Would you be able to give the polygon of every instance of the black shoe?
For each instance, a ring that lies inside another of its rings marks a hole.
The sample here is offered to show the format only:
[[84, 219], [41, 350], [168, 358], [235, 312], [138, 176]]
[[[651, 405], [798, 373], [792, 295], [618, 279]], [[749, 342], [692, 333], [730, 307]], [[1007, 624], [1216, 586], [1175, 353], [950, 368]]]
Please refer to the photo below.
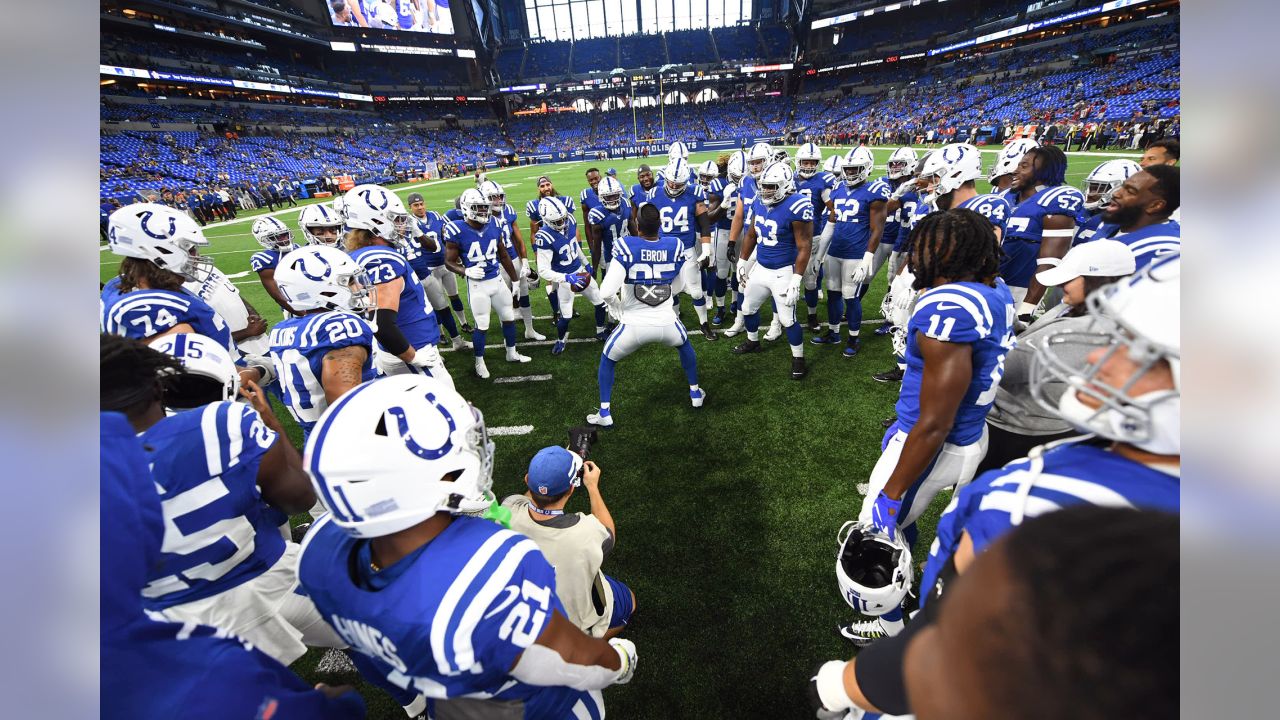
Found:
[[312, 523], [308, 522], [299, 524], [291, 529], [291, 538], [293, 543], [300, 544], [303, 540]]
[[714, 331], [709, 323], [703, 323], [700, 328], [704, 338], [710, 341], [714, 341], [718, 340], [718, 334]]
[[762, 348], [758, 341], [748, 339], [747, 341], [733, 348], [733, 354], [744, 354], [757, 352]]
[[473, 328], [465, 320], [459, 327], [460, 332], [464, 334], [469, 335], [473, 332]]
[[886, 322], [877, 327], [873, 335], [880, 336], [884, 336], [890, 334], [893, 330], [893, 326], [890, 322]]
[[881, 421], [882, 426], [886, 429], [891, 428], [897, 421], [897, 416], [892, 416]]
[[853, 358], [858, 354], [860, 347], [860, 340], [855, 337], [851, 337], [843, 351], [843, 358]]
[[792, 357], [791, 379], [796, 380], [802, 380], [807, 374], [807, 369], [804, 357]]
[[887, 371], [875, 374], [871, 377], [876, 381], [884, 383], [897, 383], [902, 381], [904, 373], [903, 369], [895, 368]]
[[808, 316], [807, 330], [812, 333], [816, 333], [820, 331], [820, 325], [816, 313], [810, 313]]
[[826, 332], [810, 339], [811, 344], [820, 345], [830, 344], [835, 345], [840, 343], [840, 337], [832, 331], [828, 329]]

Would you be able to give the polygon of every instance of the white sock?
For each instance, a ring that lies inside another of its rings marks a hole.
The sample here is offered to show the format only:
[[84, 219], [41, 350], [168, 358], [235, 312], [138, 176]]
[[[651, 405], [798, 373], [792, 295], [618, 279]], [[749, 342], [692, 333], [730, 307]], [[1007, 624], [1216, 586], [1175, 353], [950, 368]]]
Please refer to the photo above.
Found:
[[700, 325], [708, 323], [708, 315], [706, 305], [694, 305], [694, 309], [699, 321]]
[[759, 335], [758, 331], [748, 331], [747, 336], [748, 340], [754, 342], [758, 341], [758, 335]]
[[802, 358], [804, 355], [804, 348], [803, 344], [792, 345], [788, 346], [790, 347], [793, 358]]
[[533, 325], [533, 316], [531, 307], [521, 307], [520, 310], [523, 320], [525, 326], [526, 332], [531, 332], [534, 330]]

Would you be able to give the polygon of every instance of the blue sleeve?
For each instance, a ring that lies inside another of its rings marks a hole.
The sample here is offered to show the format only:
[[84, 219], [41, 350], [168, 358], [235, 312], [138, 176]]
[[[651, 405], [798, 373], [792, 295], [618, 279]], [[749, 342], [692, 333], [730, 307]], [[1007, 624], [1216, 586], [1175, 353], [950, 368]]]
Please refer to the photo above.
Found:
[[460, 244], [458, 236], [460, 231], [456, 223], [449, 221], [443, 225], [442, 237], [445, 243], [451, 243], [456, 245]]
[[593, 225], [601, 225], [605, 220], [605, 214], [602, 208], [598, 206], [591, 209], [588, 215], [588, 222]]
[[374, 333], [369, 323], [357, 316], [349, 314], [327, 316], [315, 332], [318, 338], [322, 340], [329, 349], [335, 349], [353, 346], [371, 347], [374, 339]]
[[273, 259], [267, 252], [260, 252], [254, 254], [251, 258], [251, 268], [254, 272], [259, 273], [266, 269], [271, 269], [274, 264], [272, 261]]
[[132, 298], [135, 302], [130, 302], [132, 293], [127, 293], [120, 296], [116, 305], [125, 304], [126, 309], [117, 315], [112, 307], [107, 316], [117, 318], [110, 329], [115, 334], [141, 340], [164, 332], [179, 324], [191, 320], [194, 298], [181, 298], [172, 296]]
[[921, 296], [909, 321], [909, 332], [914, 333], [918, 331], [928, 337], [944, 342], [973, 343], [991, 335], [991, 321], [986, 318], [986, 305], [969, 294], [960, 292], [944, 285]]
[[553, 244], [548, 236], [541, 229], [534, 235], [533, 242], [535, 250], [553, 250]]
[[891, 187], [885, 182], [877, 180], [870, 189], [870, 191], [874, 196], [872, 202], [879, 200], [889, 200], [892, 193]]
[[[227, 423], [225, 431], [220, 429], [221, 451], [232, 454], [225, 466], [230, 467], [252, 468], [256, 478], [257, 468], [262, 458], [276, 442], [278, 434], [264, 423], [256, 410], [243, 402], [225, 402]], [[220, 422], [224, 415], [219, 413]]]
[[970, 514], [972, 504], [979, 500], [989, 485], [989, 477], [1002, 474], [998, 471], [986, 473], [980, 478], [957, 492], [939, 520], [937, 525], [935, 539], [930, 547], [929, 554], [921, 578], [919, 589], [922, 604], [930, 597], [942, 571], [956, 552]]
[[[506, 583], [507, 591], [497, 593], [473, 631], [472, 640], [477, 659], [487, 668], [510, 669], [521, 653], [528, 648], [545, 629], [555, 611], [565, 615], [564, 607], [556, 594], [554, 569], [534, 545], [524, 556]], [[507, 595], [518, 588], [519, 593], [513, 602], [508, 602]], [[533, 543], [525, 537], [520, 543]], [[517, 544], [515, 551], [520, 551], [521, 546]]]
[[409, 266], [403, 257], [393, 251], [386, 253], [372, 253], [364, 255], [360, 258], [360, 264], [368, 274], [370, 279], [375, 285], [386, 283], [403, 276], [409, 271]]
[[572, 215], [576, 212], [576, 205], [571, 197], [566, 196], [564, 198], [567, 211]]
[[537, 199], [528, 201], [526, 205], [526, 215], [529, 220], [537, 222], [540, 222], [540, 215], [537, 209]]
[[1077, 188], [1063, 186], [1062, 192], [1047, 193], [1037, 202], [1044, 208], [1043, 213], [1047, 215], [1069, 215], [1076, 218], [1082, 210], [1084, 203], [1084, 196]]

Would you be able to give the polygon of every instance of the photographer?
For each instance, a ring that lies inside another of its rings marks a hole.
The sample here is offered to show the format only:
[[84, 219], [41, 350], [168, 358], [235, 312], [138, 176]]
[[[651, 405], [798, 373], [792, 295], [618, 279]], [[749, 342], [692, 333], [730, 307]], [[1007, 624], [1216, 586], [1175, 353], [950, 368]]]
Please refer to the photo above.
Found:
[[[526, 494], [509, 496], [501, 504], [512, 511], [511, 529], [532, 538], [555, 570], [557, 592], [572, 623], [596, 638], [611, 638], [621, 634], [635, 610], [635, 595], [627, 586], [601, 572], [602, 561], [615, 545], [616, 533], [613, 520], [599, 492], [600, 469], [596, 464], [563, 447], [553, 446], [542, 449], [532, 459], [525, 480], [529, 490]], [[591, 513], [565, 513], [565, 505], [580, 485], [585, 486], [590, 499]]]

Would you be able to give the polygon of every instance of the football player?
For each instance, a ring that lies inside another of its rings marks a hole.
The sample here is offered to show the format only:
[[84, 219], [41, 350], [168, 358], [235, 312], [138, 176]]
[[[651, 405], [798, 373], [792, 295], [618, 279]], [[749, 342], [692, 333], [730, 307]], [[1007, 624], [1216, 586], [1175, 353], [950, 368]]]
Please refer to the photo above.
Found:
[[[447, 384], [453, 383], [437, 348], [441, 338], [435, 313], [430, 311], [422, 285], [400, 249], [410, 238], [410, 218], [401, 201], [395, 194], [377, 185], [358, 185], [345, 194], [346, 223], [349, 228], [345, 241], [345, 248], [376, 288], [375, 333], [377, 344], [374, 355], [374, 363], [380, 374], [426, 373], [439, 377]], [[424, 238], [424, 242], [435, 243], [436, 239]]]
[[486, 345], [486, 335], [490, 322], [491, 311], [497, 312], [502, 328], [508, 362], [528, 363], [532, 359], [519, 353], [516, 348], [515, 311], [511, 294], [499, 278], [499, 268], [512, 277], [517, 277], [517, 271], [503, 241], [503, 231], [491, 213], [488, 201], [478, 190], [469, 189], [459, 198], [464, 221], [447, 223], [443, 235], [446, 246], [446, 265], [455, 275], [466, 276], [469, 302], [475, 323], [472, 340], [476, 375], [484, 380], [490, 376], [483, 356]]
[[[752, 208], [752, 224], [739, 252], [739, 283], [745, 285], [742, 311], [748, 340], [734, 348], [734, 354], [758, 352], [759, 309], [766, 299], [772, 299], [778, 307], [775, 315], [786, 332], [792, 355], [791, 378], [800, 381], [807, 373], [804, 357], [803, 330], [796, 320], [795, 308], [800, 296], [804, 272], [808, 266], [812, 240], [814, 208], [808, 197], [794, 192], [792, 171], [786, 163], [773, 162], [760, 176]], [[754, 266], [745, 261], [754, 256]]]
[[[900, 233], [903, 220], [901, 197], [914, 188], [903, 189], [901, 196], [897, 193], [903, 186], [914, 181], [914, 171], [919, 159], [914, 148], [904, 146], [896, 149], [891, 155], [886, 166], [887, 172], [880, 180], [888, 184], [892, 191], [886, 207], [886, 219], [881, 241], [874, 255], [872, 267], [867, 280], [868, 286], [877, 275], [880, 269], [886, 265], [895, 250], [896, 241]], [[876, 330], [877, 335], [885, 335], [888, 331], [880, 332], [883, 327]], [[888, 278], [892, 280], [893, 268], [888, 270]]]
[[200, 256], [199, 248], [209, 245], [197, 223], [185, 214], [159, 204], [135, 203], [113, 211], [108, 220], [108, 247], [114, 254], [123, 256], [118, 277], [104, 287], [100, 324], [102, 332], [148, 341], [172, 333], [196, 333], [213, 338], [235, 358], [238, 353], [225, 319], [203, 300], [184, 289], [183, 284], [188, 281], [203, 282], [209, 278], [213, 265], [213, 259]]
[[815, 143], [806, 143], [797, 150], [795, 161], [796, 192], [808, 196], [815, 209], [813, 236], [815, 240], [810, 262], [805, 274], [804, 285], [804, 295], [808, 318], [808, 328], [814, 331], [818, 330], [817, 309], [819, 298], [818, 285], [824, 259], [834, 228], [827, 230], [828, 220], [833, 210], [831, 195], [837, 184], [836, 176], [821, 169], [822, 151]]
[[340, 213], [325, 203], [319, 203], [306, 206], [301, 209], [298, 216], [298, 224], [307, 243], [313, 245], [322, 245], [332, 247], [340, 247], [341, 238], [344, 221]]
[[653, 172], [649, 165], [641, 164], [637, 170], [637, 183], [631, 187], [629, 198], [632, 213], [631, 230], [632, 234], [636, 234], [636, 211], [639, 205], [646, 202], [649, 194], [656, 184]]
[[598, 190], [602, 177], [598, 168], [592, 167], [585, 172], [585, 177], [589, 185], [580, 192], [579, 203], [583, 225], [589, 226], [589, 214], [592, 209], [600, 205]]
[[[411, 220], [418, 228], [417, 237], [408, 240], [410, 250], [406, 252], [406, 257], [423, 287], [427, 299], [438, 321], [450, 334], [452, 348], [456, 351], [471, 349], [471, 344], [461, 334], [471, 332], [464, 322], [461, 331], [453, 314], [454, 309], [465, 318], [462, 304], [457, 292], [456, 279], [444, 266], [444, 244], [441, 237], [445, 220], [439, 213], [427, 210], [423, 196], [415, 192], [407, 197]], [[424, 237], [434, 246], [435, 250], [428, 250]]]
[[663, 170], [664, 182], [660, 188], [656, 187], [649, 194], [648, 202], [658, 208], [662, 225], [662, 234], [677, 237], [685, 249], [685, 260], [681, 268], [683, 291], [691, 297], [703, 337], [711, 342], [719, 338], [709, 324], [705, 296], [702, 290], [700, 274], [701, 268], [710, 262], [711, 253], [710, 236], [710, 223], [705, 196], [701, 188], [691, 182], [691, 170], [686, 160], [678, 158], [671, 161]]
[[980, 152], [975, 146], [962, 143], [948, 144], [930, 154], [922, 167], [918, 183], [925, 193], [923, 202], [941, 210], [956, 208], [969, 209], [979, 213], [992, 224], [998, 240], [1002, 238], [1012, 207], [1007, 198], [995, 193], [979, 195], [976, 189], [976, 180], [982, 176]]
[[712, 309], [719, 313], [716, 304], [716, 282], [717, 278], [715, 264], [718, 259], [716, 241], [719, 233], [717, 227], [724, 214], [722, 205], [724, 181], [720, 177], [720, 168], [714, 160], [709, 160], [698, 165], [695, 171], [697, 182], [705, 197], [709, 219], [712, 224], [712, 251], [708, 266], [701, 271], [701, 286], [704, 294], [708, 299]]
[[[557, 355], [564, 351], [570, 320], [573, 316], [573, 301], [576, 293], [581, 292], [595, 308], [596, 336], [601, 341], [605, 340], [607, 316], [606, 309], [598, 291], [591, 267], [584, 262], [578, 241], [565, 235], [570, 219], [567, 209], [557, 198], [541, 198], [539, 212], [543, 221], [534, 242], [538, 263], [538, 272], [544, 281], [560, 285], [556, 292], [561, 306], [557, 324], [557, 338], [551, 353]], [[592, 212], [602, 210], [596, 207]]]
[[[738, 184], [736, 206], [730, 227], [729, 242], [738, 252], [739, 256], [743, 257], [740, 252], [743, 229], [752, 227], [752, 215], [758, 179], [773, 156], [773, 148], [767, 143], [760, 142], [753, 145], [745, 155], [745, 173]], [[745, 320], [741, 311], [743, 298], [741, 294], [745, 291], [739, 276], [738, 314], [733, 325], [724, 333], [731, 337], [745, 330]], [[773, 322], [765, 339], [773, 340], [778, 336], [774, 332]], [[743, 269], [741, 260], [735, 260], [735, 268], [740, 276]], [[749, 262], [755, 262], [753, 257]], [[780, 323], [778, 329], [780, 334]]]
[[485, 181], [479, 189], [490, 205], [490, 211], [503, 233], [503, 243], [518, 274], [513, 277], [503, 274], [503, 281], [512, 291], [524, 324], [524, 337], [529, 340], [542, 341], [547, 338], [534, 328], [532, 310], [529, 295], [530, 283], [537, 281], [537, 273], [531, 269], [528, 258], [528, 251], [518, 228], [518, 218], [513, 208], [506, 202], [505, 191], [501, 185], [493, 181]]
[[[307, 468], [329, 511], [306, 537], [298, 570], [302, 587], [350, 645], [363, 676], [387, 691], [414, 715], [426, 710], [434, 717], [515, 717], [537, 720], [604, 717], [601, 689], [630, 680], [638, 658], [633, 642], [592, 638], [571, 624], [556, 593], [555, 572], [533, 541], [488, 519], [468, 516], [492, 506], [493, 448], [481, 412], [446, 385], [425, 376], [381, 378], [361, 385], [324, 413], [306, 448]], [[486, 207], [481, 214], [468, 209], [486, 203], [478, 194], [463, 200], [464, 212], [493, 227]], [[501, 246], [495, 228], [490, 237], [495, 255]], [[501, 286], [495, 274], [488, 282]]]
[[270, 354], [281, 383], [283, 402], [307, 436], [323, 410], [352, 388], [374, 377], [374, 331], [365, 319], [377, 309], [376, 290], [365, 271], [350, 257], [336, 248], [317, 245], [299, 249], [284, 257], [277, 272], [277, 282], [282, 293], [300, 313], [299, 317], [284, 320], [272, 329], [270, 337]]
[[682, 159], [688, 162], [690, 153], [687, 145], [681, 141], [676, 141], [670, 144], [667, 154], [668, 164], [675, 159]]
[[829, 248], [825, 260], [825, 280], [828, 293], [826, 330], [810, 340], [813, 344], [839, 345], [842, 341], [840, 330], [841, 319], [848, 323], [848, 337], [842, 356], [850, 359], [859, 353], [862, 315], [861, 301], [871, 277], [876, 250], [883, 236], [887, 205], [892, 188], [881, 180], [869, 180], [875, 161], [868, 147], [860, 146], [848, 152], [841, 164], [841, 183], [830, 193], [830, 218], [834, 225]]
[[1000, 150], [989, 174], [988, 180], [992, 186], [992, 191], [998, 194], [1007, 193], [1013, 181], [1013, 175], [1026, 152], [1033, 148], [1038, 147], [1038, 143], [1032, 139], [1018, 139], [1010, 142]]
[[600, 205], [589, 212], [587, 220], [588, 245], [593, 263], [597, 269], [607, 272], [607, 268], [613, 256], [613, 247], [617, 240], [627, 234], [632, 218], [630, 205], [624, 202], [622, 185], [613, 177], [605, 177], [597, 188]]
[[725, 318], [730, 283], [735, 287], [734, 313], [740, 302], [740, 292], [736, 288], [736, 279], [733, 272], [737, 254], [729, 239], [732, 222], [736, 212], [738, 190], [746, 169], [746, 154], [735, 150], [726, 164], [726, 178], [718, 178], [713, 182], [711, 194], [718, 194], [720, 199], [718, 210], [711, 215], [714, 223], [713, 240], [713, 258], [715, 273], [713, 293], [717, 308], [711, 324], [718, 326], [722, 324]]
[[1102, 226], [1093, 239], [1114, 239], [1127, 245], [1134, 256], [1138, 271], [1160, 257], [1180, 251], [1180, 224], [1170, 219], [1180, 206], [1180, 169], [1170, 165], [1152, 165], [1127, 179], [1112, 194], [1110, 201], [1101, 212]]
[[[1027, 458], [988, 472], [957, 492], [941, 519], [922, 577], [921, 612], [901, 636], [897, 625], [866, 633], [866, 644], [874, 642], [844, 673], [846, 694], [863, 708], [902, 713], [906, 706], [902, 685], [902, 652], [912, 636], [936, 621], [936, 605], [958, 576], [965, 573], [981, 554], [1028, 519], [1080, 504], [1179, 512], [1180, 506], [1180, 262], [1176, 256], [1155, 262], [1148, 271], [1094, 292], [1088, 301], [1094, 326], [1088, 330], [1066, 329], [1036, 345], [1033, 393], [1041, 404], [1076, 425], [1086, 435], [1036, 447]], [[1082, 367], [1077, 360], [1087, 353], [1088, 359]]]
[[[525, 213], [530, 222], [530, 238], [534, 237], [541, 224], [541, 219], [537, 211], [539, 200], [544, 197], [557, 197], [569, 211], [571, 217], [575, 212], [574, 201], [567, 196], [559, 195], [549, 177], [544, 175], [539, 177], [537, 181], [538, 195], [526, 204]], [[546, 291], [551, 308], [554, 321], [559, 322], [559, 300], [554, 286], [547, 286]], [[577, 222], [571, 218], [570, 226], [571, 228], [570, 237], [577, 238]], [[512, 257], [512, 263], [516, 263], [516, 258]]]
[[[218, 341], [193, 333], [179, 333], [157, 339], [150, 348], [133, 339], [107, 335], [101, 336], [101, 409], [124, 414], [144, 445], [167, 528], [159, 562], [149, 567], [142, 594], [144, 607], [170, 621], [213, 625], [240, 636], [285, 665], [304, 655], [307, 645], [343, 646], [306, 598], [295, 594], [298, 546], [286, 541], [269, 509], [289, 514], [307, 511], [316, 499], [299, 457], [261, 389], [250, 380], [243, 388], [230, 356]], [[249, 402], [234, 402], [241, 395]]]
[[[251, 256], [251, 270], [257, 274], [264, 289], [268, 294], [281, 308], [287, 317], [301, 314], [289, 307], [280, 293], [273, 278], [280, 259], [285, 255], [298, 247], [293, 241], [290, 229], [275, 217], [267, 216], [256, 219], [250, 229], [254, 237], [264, 249]], [[300, 220], [307, 211], [323, 207], [320, 205], [310, 205], [303, 208], [300, 214]], [[336, 242], [336, 226], [334, 236]]]
[[661, 232], [661, 212], [651, 202], [640, 205], [637, 221], [641, 235], [621, 238], [615, 246], [615, 257], [599, 291], [621, 322], [609, 336], [603, 349], [598, 372], [600, 408], [586, 418], [590, 424], [607, 427], [612, 426], [611, 398], [616, 364], [646, 344], [659, 343], [676, 348], [689, 385], [691, 404], [696, 408], [703, 405], [707, 393], [698, 384], [696, 356], [686, 331], [674, 309], [672, 300], [682, 279], [681, 268], [687, 253], [682, 242], [674, 237]]
[[1093, 169], [1085, 179], [1084, 188], [1085, 200], [1073, 241], [1073, 246], [1093, 240], [1102, 224], [1101, 209], [1110, 203], [1113, 192], [1129, 177], [1141, 171], [1141, 167], [1135, 162], [1125, 159], [1106, 160]]
[[1034, 277], [1035, 273], [1057, 263], [1069, 248], [1075, 232], [1076, 220], [1083, 207], [1085, 197], [1078, 189], [1063, 184], [1068, 161], [1060, 147], [1050, 145], [1032, 148], [1024, 154], [1015, 171], [1009, 189], [1008, 199], [1014, 207], [1008, 222], [1003, 246], [1004, 258], [1001, 264], [1001, 276], [1009, 286], [1018, 305], [1019, 322], [1028, 323], [1042, 299], [1045, 289]]

